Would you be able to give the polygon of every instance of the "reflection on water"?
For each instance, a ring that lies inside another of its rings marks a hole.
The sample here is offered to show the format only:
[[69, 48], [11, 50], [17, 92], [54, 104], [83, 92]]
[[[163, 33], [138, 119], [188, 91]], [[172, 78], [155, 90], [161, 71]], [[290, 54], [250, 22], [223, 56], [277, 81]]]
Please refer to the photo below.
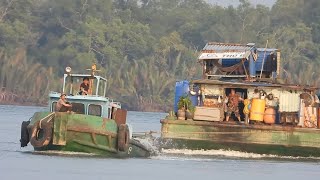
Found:
[[[35, 179], [43, 178], [55, 180], [60, 178], [63, 179], [75, 179], [79, 180], [86, 179], [150, 179], [155, 180], [182, 179], [187, 180], [200, 179], [234, 179], [234, 178], [247, 180], [256, 179], [268, 179], [272, 178], [295, 179], [319, 179], [320, 171], [320, 158], [308, 158], [304, 159], [289, 157], [283, 157], [268, 155], [263, 155], [233, 151], [217, 150], [212, 150], [208, 151], [200, 150], [193, 151], [189, 150], [162, 150], [154, 157], [143, 159], [114, 159], [99, 157], [91, 154], [67, 152], [65, 153], [51, 151], [46, 153], [40, 152], [34, 152], [30, 145], [26, 148], [20, 148], [19, 137], [20, 139], [20, 125], [23, 120], [27, 120], [37, 111], [47, 109], [40, 107], [6, 106], [0, 106], [0, 167], [1, 179]], [[160, 131], [160, 125], [159, 120], [165, 117], [165, 113], [128, 112], [128, 121], [133, 127], [134, 131], [144, 132], [147, 131]], [[151, 139], [141, 140], [147, 146], [153, 146]]]

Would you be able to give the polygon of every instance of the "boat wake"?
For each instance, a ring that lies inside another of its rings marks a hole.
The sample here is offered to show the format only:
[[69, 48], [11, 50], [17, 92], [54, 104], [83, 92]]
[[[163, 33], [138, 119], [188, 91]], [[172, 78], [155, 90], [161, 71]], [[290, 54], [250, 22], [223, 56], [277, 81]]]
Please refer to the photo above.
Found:
[[[220, 159], [246, 159], [250, 160], [254, 159], [261, 160], [271, 160], [300, 161], [320, 161], [320, 157], [303, 157], [283, 156], [268, 154], [260, 154], [220, 149], [221, 150], [208, 150], [200, 149], [202, 150], [180, 149], [161, 149], [161, 145], [158, 138], [151, 137], [135, 137], [134, 139], [138, 140], [142, 144], [149, 150], [152, 152], [151, 159], [166, 160], [191, 160], [208, 161]], [[1, 149], [2, 155], [5, 156], [5, 154], [12, 152], [17, 152], [28, 153], [36, 155], [60, 156], [77, 157], [102, 157], [92, 153], [77, 152], [63, 151], [56, 151], [52, 150], [46, 151], [35, 151], [31, 150], [23, 151], [15, 146], [11, 148]], [[0, 158], [1, 160], [1, 153]]]
[[173, 160], [205, 160], [228, 159], [246, 159], [277, 160], [300, 161], [320, 161], [320, 157], [302, 157], [284, 156], [269, 154], [261, 154], [245, 152], [229, 150], [222, 150], [224, 149], [216, 150], [208, 150], [200, 149], [202, 150], [180, 149], [162, 149], [161, 144], [158, 138], [155, 138], [151, 136], [149, 137], [134, 138], [136, 139], [150, 150], [153, 154], [152, 159]]
[[159, 147], [157, 139], [151, 136], [149, 137], [135, 137], [134, 139], [138, 141], [143, 145], [150, 151], [152, 156], [157, 156], [161, 154], [159, 148]]
[[207, 160], [228, 159], [249, 159], [274, 160], [278, 160], [299, 161], [320, 161], [320, 157], [301, 157], [285, 156], [281, 156], [269, 154], [260, 154], [244, 152], [228, 150], [200, 150], [180, 149], [161, 149], [160, 154], [157, 156], [151, 157], [155, 159], [176, 160], [180, 160], [178, 159], [187, 160]]

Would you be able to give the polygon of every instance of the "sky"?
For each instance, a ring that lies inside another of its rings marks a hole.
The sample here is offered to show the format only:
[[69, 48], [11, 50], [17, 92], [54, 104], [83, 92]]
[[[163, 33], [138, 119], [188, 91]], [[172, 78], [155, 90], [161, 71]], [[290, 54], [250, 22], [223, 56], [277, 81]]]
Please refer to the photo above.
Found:
[[[222, 6], [226, 6], [233, 5], [237, 6], [239, 4], [239, 0], [206, 0], [210, 3]], [[248, 0], [254, 5], [261, 4], [270, 7], [277, 1], [275, 0]]]

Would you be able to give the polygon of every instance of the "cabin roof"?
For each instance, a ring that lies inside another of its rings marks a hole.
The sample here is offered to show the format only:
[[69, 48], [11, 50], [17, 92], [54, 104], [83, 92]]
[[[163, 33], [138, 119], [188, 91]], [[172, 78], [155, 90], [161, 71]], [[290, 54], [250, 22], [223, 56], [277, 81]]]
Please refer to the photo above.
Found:
[[202, 51], [225, 52], [237, 52], [250, 51], [254, 46], [254, 44], [247, 45], [243, 44], [229, 43], [222, 43], [214, 42], [210, 42], [206, 44]]
[[205, 45], [205, 47], [201, 50], [204, 52], [210, 51], [213, 52], [236, 52], [249, 51], [253, 49], [257, 49], [257, 51], [268, 51], [266, 52], [278, 51], [278, 49], [272, 48], [255, 48], [255, 44], [253, 43], [246, 44], [228, 43], [210, 42]]
[[[111, 100], [107, 97], [100, 96], [94, 95], [67, 95], [66, 98], [69, 99], [85, 101], [101, 101], [106, 102], [104, 101], [109, 101]], [[53, 92], [52, 91], [49, 95], [50, 98], [60, 98], [61, 93]]]
[[107, 81], [107, 79], [101, 76], [95, 75], [93, 76], [89, 74], [64, 74], [65, 78], [66, 76], [77, 77], [81, 77], [79, 78], [84, 77], [90, 77], [88, 78], [93, 77], [99, 79], [101, 79], [105, 81]]
[[262, 52], [267, 51], [265, 52], [270, 52], [279, 51], [279, 49], [271, 48], [257, 48], [257, 51]]
[[292, 84], [284, 84], [276, 83], [262, 82], [254, 81], [256, 82], [243, 81], [239, 80], [235, 81], [227, 80], [218, 80], [204, 79], [200, 79], [198, 80], [193, 80], [192, 83], [197, 84], [203, 84], [218, 85], [231, 87], [235, 86], [240, 87], [261, 87], [280, 88], [284, 88], [294, 90], [305, 90], [303, 89], [310, 90], [314, 90], [318, 89], [317, 87], [309, 86], [303, 86]]
[[208, 42], [202, 50], [201, 53], [198, 58], [199, 60], [216, 59], [247, 59], [251, 53], [251, 51], [255, 48], [253, 43], [245, 45], [244, 44], [226, 43]]
[[[120, 106], [121, 106], [121, 104], [120, 102], [116, 102], [108, 97], [99, 96], [95, 95], [67, 95], [66, 98], [67, 99], [71, 101], [75, 101], [90, 102], [109, 102], [115, 105]], [[62, 93], [54, 92], [50, 92], [49, 96], [50, 98], [59, 99], [61, 94]]]
[[[266, 52], [266, 54], [270, 54], [271, 53], [280, 50], [273, 48], [256, 48], [254, 43], [244, 44], [228, 43], [208, 42], [202, 50], [201, 53], [198, 58], [199, 60], [218, 59], [222, 59], [226, 60], [231, 59], [248, 59], [250, 55], [250, 54], [261, 53]], [[259, 58], [263, 59], [263, 56]]]

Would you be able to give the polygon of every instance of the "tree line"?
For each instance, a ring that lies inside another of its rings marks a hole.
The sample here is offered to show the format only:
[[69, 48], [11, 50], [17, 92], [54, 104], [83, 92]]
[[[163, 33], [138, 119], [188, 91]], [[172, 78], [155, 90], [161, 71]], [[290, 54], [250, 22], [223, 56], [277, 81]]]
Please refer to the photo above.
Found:
[[[51, 0], [2, 0], [0, 4], [0, 85], [1, 89], [0, 102], [11, 101], [22, 103], [46, 104], [49, 90], [61, 91], [61, 79], [65, 66], [71, 66], [74, 72], [82, 73], [93, 63], [97, 63], [100, 75], [108, 77], [108, 96], [118, 100], [128, 109], [146, 111], [165, 110], [172, 109], [175, 81], [200, 77], [201, 68], [197, 63], [197, 55], [207, 41], [244, 43], [255, 42], [257, 46], [264, 47], [268, 40], [268, 47], [281, 49], [282, 55], [283, 77], [294, 83], [319, 85], [320, 78], [317, 72], [320, 60], [320, 0], [278, 0], [271, 8], [261, 5], [254, 6], [245, 0], [240, 0], [240, 5], [224, 7], [215, 5], [211, 5], [202, 0], [69, 0]], [[11, 95], [4, 100], [2, 95]]]

